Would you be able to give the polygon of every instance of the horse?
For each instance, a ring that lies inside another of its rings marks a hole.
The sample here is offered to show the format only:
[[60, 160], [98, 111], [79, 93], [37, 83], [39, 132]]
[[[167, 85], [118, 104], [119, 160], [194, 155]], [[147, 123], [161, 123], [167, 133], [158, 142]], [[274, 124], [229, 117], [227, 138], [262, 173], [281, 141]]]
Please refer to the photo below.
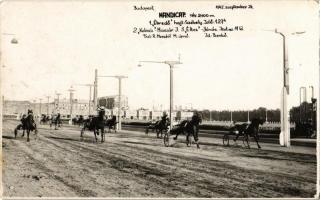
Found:
[[171, 131], [170, 129], [170, 134], [175, 134], [176, 136], [172, 139], [177, 140], [178, 136], [178, 135], [183, 134], [185, 134], [185, 127], [188, 122], [191, 122], [188, 120], [184, 120], [182, 121], [173, 128], [172, 129]]
[[149, 129], [150, 129], [154, 132], [155, 130], [158, 134], [159, 129], [159, 125], [161, 121], [162, 120], [159, 120], [157, 121], [153, 123], [152, 123], [146, 127], [145, 133], [148, 134], [149, 133]]
[[[245, 123], [241, 126], [240, 125], [238, 130], [239, 132], [239, 133], [234, 140], [236, 143], [236, 141], [240, 135], [240, 131], [241, 131], [245, 138], [245, 140], [247, 144], [248, 148], [250, 148], [249, 142], [249, 138], [250, 136], [254, 138], [258, 148], [260, 149], [262, 147], [259, 144], [258, 139], [259, 141], [259, 134], [258, 136], [259, 130], [259, 125], [261, 125], [265, 122], [263, 120], [258, 118], [253, 118], [255, 119], [252, 119], [249, 125]], [[243, 130], [244, 126], [246, 128]]]
[[37, 131], [38, 132], [36, 124], [33, 117], [33, 114], [29, 113], [26, 117], [21, 119], [22, 124], [18, 125], [14, 131], [15, 137], [16, 138], [18, 132], [17, 131], [21, 129], [23, 130], [22, 138], [23, 136], [24, 138], [24, 133], [26, 129], [27, 132], [27, 142], [31, 141], [30, 140], [29, 136], [30, 132], [34, 131], [35, 133], [33, 134], [37, 135]]
[[57, 115], [52, 117], [51, 120], [50, 127], [51, 129], [52, 125], [53, 123], [55, 127], [55, 130], [59, 130], [58, 129], [57, 127], [61, 127], [62, 122], [61, 121], [60, 114], [58, 113]]
[[72, 124], [75, 125], [77, 124], [78, 118], [76, 117], [74, 118], [72, 118]]
[[106, 113], [103, 111], [99, 111], [99, 115], [97, 116], [92, 117], [84, 121], [83, 127], [81, 130], [80, 136], [81, 140], [83, 139], [83, 135], [85, 130], [87, 129], [94, 132], [94, 134], [96, 142], [98, 141], [97, 136], [98, 134], [99, 136], [99, 129], [101, 132], [101, 142], [103, 142], [105, 141], [104, 128], [106, 122], [104, 114]]
[[162, 138], [163, 134], [163, 132], [167, 132], [168, 131], [168, 127], [170, 124], [169, 120], [167, 119], [165, 120], [160, 120], [160, 121], [156, 128], [157, 138], [159, 138], [159, 134], [161, 135], [160, 138]]
[[187, 146], [191, 146], [191, 136], [193, 136], [196, 143], [198, 150], [200, 147], [198, 140], [198, 126], [199, 124], [192, 120], [191, 121], [187, 121], [184, 127], [184, 130], [187, 135], [186, 136], [186, 140]]
[[49, 117], [44, 114], [41, 115], [40, 124], [46, 124], [47, 123], [49, 119], [47, 118]]
[[111, 133], [111, 129], [113, 128], [116, 134], [117, 130], [116, 132], [116, 124], [118, 123], [116, 119], [116, 116], [114, 116], [110, 119], [106, 120], [105, 126], [106, 125], [108, 127], [109, 131], [109, 133]]
[[82, 115], [81, 114], [79, 118], [77, 117], [73, 118], [72, 121], [73, 125], [77, 125], [80, 126], [84, 123], [84, 119]]
[[234, 139], [235, 143], [236, 141], [237, 140], [239, 136], [244, 135], [245, 130], [248, 128], [249, 124], [247, 123], [242, 123], [240, 124], [236, 124], [232, 127], [231, 127], [229, 132], [231, 133], [235, 133], [236, 135], [236, 137]]

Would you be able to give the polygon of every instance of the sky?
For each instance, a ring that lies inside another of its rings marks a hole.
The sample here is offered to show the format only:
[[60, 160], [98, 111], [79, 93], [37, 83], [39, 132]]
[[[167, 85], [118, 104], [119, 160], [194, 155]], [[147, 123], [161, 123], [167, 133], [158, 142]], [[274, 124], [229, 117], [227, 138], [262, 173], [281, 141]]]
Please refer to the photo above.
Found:
[[[289, 105], [294, 106], [299, 105], [299, 89], [303, 86], [307, 87], [307, 97], [311, 98], [311, 84], [315, 89], [315, 96], [318, 97], [319, 85], [319, 41], [318, 4], [314, 1], [255, 1], [251, 2], [201, 1], [194, 2], [142, 1], [50, 1], [1, 1], [1, 89], [5, 99], [18, 100], [38, 100], [48, 95], [53, 98], [56, 91], [68, 98], [68, 90], [72, 84], [76, 90], [75, 98], [88, 99], [89, 88], [76, 84], [94, 83], [94, 70], [98, 69], [98, 75], [125, 75], [129, 77], [123, 80], [122, 93], [128, 97], [130, 109], [162, 105], [167, 108], [169, 104], [169, 68], [166, 64], [143, 63], [138, 67], [139, 61], [144, 60], [159, 61], [178, 60], [179, 56], [182, 63], [174, 68], [173, 77], [174, 105], [191, 106], [198, 109], [233, 110], [243, 110], [264, 107], [271, 109], [279, 108], [283, 81], [283, 64], [282, 39], [280, 35], [270, 31], [276, 28], [287, 36], [290, 73], [290, 88]], [[226, 38], [206, 38], [201, 35], [196, 35], [186, 39], [146, 39], [132, 32], [134, 27], [147, 27], [149, 20], [158, 19], [158, 12], [183, 11], [187, 13], [213, 13], [218, 17], [226, 18], [229, 24], [244, 26], [244, 31], [235, 33]], [[118, 93], [118, 83], [116, 79], [100, 77], [98, 81], [98, 96], [114, 95]], [[227, 5], [252, 4], [255, 9], [247, 10], [218, 10], [214, 7], [221, 4]], [[133, 5], [140, 6], [154, 6], [155, 11], [138, 11], [133, 9]], [[18, 44], [11, 44], [10, 40], [14, 37], [18, 40]], [[306, 33], [299, 35], [289, 34], [297, 31]]]

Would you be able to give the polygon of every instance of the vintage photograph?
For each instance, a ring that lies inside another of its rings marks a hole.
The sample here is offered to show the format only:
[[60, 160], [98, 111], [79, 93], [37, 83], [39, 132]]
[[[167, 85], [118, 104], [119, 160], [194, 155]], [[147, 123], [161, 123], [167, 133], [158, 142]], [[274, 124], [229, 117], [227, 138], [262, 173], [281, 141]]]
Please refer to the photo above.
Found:
[[52, 198], [56, 197], [149, 198], [318, 198], [317, 158], [319, 78], [319, 2], [309, 0], [293, 1], [130, 1], [48, 0], [40, 1], [0, 0], [0, 28], [1, 116], [2, 198]]

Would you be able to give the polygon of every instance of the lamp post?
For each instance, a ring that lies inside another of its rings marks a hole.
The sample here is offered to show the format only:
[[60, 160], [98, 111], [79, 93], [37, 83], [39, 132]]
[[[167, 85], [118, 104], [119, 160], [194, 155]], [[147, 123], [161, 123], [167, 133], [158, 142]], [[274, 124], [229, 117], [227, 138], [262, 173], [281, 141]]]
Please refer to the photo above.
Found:
[[[98, 71], [96, 68], [95, 71], [94, 83], [93, 87], [94, 85], [93, 97], [94, 105], [94, 109], [98, 108], [97, 107], [97, 103], [98, 89]], [[90, 99], [91, 97], [91, 92], [90, 93]], [[91, 86], [90, 89], [91, 90]]]
[[269, 123], [268, 122], [267, 109], [266, 107], [266, 111], [265, 115], [266, 113], [265, 119], [266, 119], [265, 123]]
[[71, 86], [69, 90], [68, 90], [70, 94], [69, 98], [70, 102], [70, 121], [71, 119], [70, 124], [72, 120], [73, 108], [73, 99], [74, 91], [75, 91], [72, 86]]
[[[3, 77], [2, 74], [3, 67], [1, 66], [3, 66], [2, 59], [2, 53], [0, 48], [0, 75], [1, 79]], [[4, 127], [3, 126], [3, 114], [2, 109], [4, 108], [0, 108], [0, 127]], [[1, 87], [0, 88], [0, 94], [1, 98], [0, 99], [0, 103], [1, 107], [2, 107], [4, 100], [4, 98]], [[18, 44], [18, 40], [14, 38], [11, 39], [11, 44]], [[13, 36], [16, 34], [6, 33], [2, 33], [1, 36], [4, 35], [9, 35]], [[2, 128], [1, 128], [0, 132], [2, 136]], [[0, 151], [1, 149], [3, 147], [0, 147]]]
[[[282, 101], [281, 110], [281, 131], [279, 139], [280, 141], [280, 145], [282, 146], [289, 147], [290, 145], [290, 128], [289, 115], [288, 108], [287, 97], [289, 94], [289, 76], [288, 55], [288, 51], [286, 38], [285, 34], [284, 34], [276, 29], [275, 28], [274, 32], [282, 37], [283, 49], [283, 83], [282, 94], [281, 103]], [[292, 34], [293, 35], [298, 34], [302, 34], [305, 32], [295, 32], [290, 34]]]
[[42, 103], [42, 98], [39, 98], [39, 113], [41, 117], [42, 111], [41, 112]]
[[233, 114], [231, 109], [230, 114], [230, 121], [233, 122], [233, 118], [232, 120], [233, 117], [232, 114]]
[[49, 95], [45, 97], [47, 97], [47, 115], [49, 115], [49, 102], [50, 96]]
[[[181, 64], [183, 64], [179, 61], [161, 61], [163, 62], [155, 61], [141, 61], [139, 62], [150, 63], [158, 63], [167, 64], [170, 68], [170, 112], [169, 110], [170, 114], [170, 130], [172, 129], [172, 125], [173, 121], [172, 117], [173, 105], [173, 71], [174, 65]], [[137, 65], [140, 67], [141, 67], [141, 64]]]
[[62, 93], [57, 93], [56, 91], [57, 99], [57, 105], [55, 111], [58, 112], [59, 112], [59, 98], [61, 94]]
[[129, 77], [126, 76], [118, 75], [116, 76], [97, 76], [100, 77], [108, 77], [117, 78], [118, 80], [118, 96], [119, 94], [118, 101], [118, 130], [121, 130], [121, 97], [122, 93], [121, 95], [122, 89], [122, 79], [127, 78]]
[[88, 111], [88, 115], [91, 115], [91, 99], [92, 87], [96, 87], [95, 86], [94, 84], [74, 84], [80, 86], [85, 86], [89, 87], [89, 96]]
[[[306, 87], [302, 87], [304, 86], [300, 87], [299, 94], [299, 101], [300, 99], [299, 106], [299, 119], [300, 123], [302, 122], [302, 105], [304, 105], [306, 101]], [[302, 100], [302, 96], [301, 94], [303, 91], [303, 98]], [[305, 108], [304, 110], [303, 112], [305, 112]], [[304, 109], [304, 106], [303, 107]]]
[[309, 86], [310, 89], [311, 87], [311, 99], [315, 98], [314, 97], [314, 87], [313, 86]]

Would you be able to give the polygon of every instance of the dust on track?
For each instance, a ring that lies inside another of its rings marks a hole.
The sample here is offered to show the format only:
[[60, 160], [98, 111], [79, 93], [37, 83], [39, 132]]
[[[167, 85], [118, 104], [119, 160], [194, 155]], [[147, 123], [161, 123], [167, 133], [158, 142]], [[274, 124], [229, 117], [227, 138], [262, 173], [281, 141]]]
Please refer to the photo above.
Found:
[[40, 126], [38, 140], [31, 134], [31, 142], [27, 143], [25, 138], [14, 139], [12, 131], [17, 121], [5, 120], [3, 130], [3, 182], [4, 196], [13, 197], [29, 196], [54, 197], [64, 196], [69, 197], [86, 197], [90, 196], [99, 197], [312, 197], [316, 192], [316, 155], [240, 148], [226, 148], [220, 145], [204, 146], [199, 151], [194, 147], [187, 148], [184, 144], [177, 143], [173, 147], [167, 148], [163, 146], [162, 140], [156, 139], [153, 135], [135, 134], [126, 132], [107, 134], [105, 143], [93, 143], [93, 133], [86, 132], [84, 142], [79, 141], [79, 128], [72, 128], [64, 127], [59, 131], [51, 130], [46, 126]]

